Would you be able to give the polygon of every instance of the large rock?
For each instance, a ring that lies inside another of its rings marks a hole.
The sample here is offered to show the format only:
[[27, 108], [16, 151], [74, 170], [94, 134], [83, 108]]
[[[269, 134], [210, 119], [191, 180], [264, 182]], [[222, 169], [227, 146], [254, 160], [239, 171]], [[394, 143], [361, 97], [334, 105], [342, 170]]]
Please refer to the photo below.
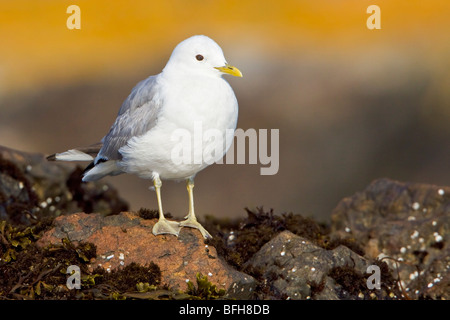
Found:
[[[246, 264], [246, 268], [260, 273], [265, 282], [271, 281], [272, 294], [284, 299], [324, 299], [328, 300], [358, 298], [370, 298], [370, 292], [366, 285], [366, 271], [371, 262], [344, 246], [339, 246], [332, 250], [327, 250], [314, 244], [310, 240], [296, 235], [288, 231], [284, 231], [263, 246]], [[351, 283], [339, 284], [343, 276], [350, 277]], [[385, 290], [377, 294], [378, 298], [382, 298], [391, 293]]]
[[162, 235], [154, 236], [151, 231], [157, 219], [146, 220], [134, 213], [123, 212], [118, 215], [113, 215], [105, 217], [99, 214], [92, 214], [78, 213], [56, 218], [52, 229], [46, 232], [38, 242], [41, 247], [51, 243], [56, 244], [66, 237], [73, 242], [86, 242], [93, 243], [97, 248], [97, 258], [91, 262], [91, 270], [99, 266], [107, 270], [113, 270], [134, 262], [140, 265], [146, 265], [152, 262], [158, 265], [161, 271], [162, 277], [161, 283], [165, 284], [174, 289], [187, 290], [187, 280], [195, 282], [197, 272], [209, 277], [208, 280], [219, 288], [227, 289], [230, 297], [239, 298], [249, 298], [256, 284], [254, 279], [250, 276], [237, 271], [229, 266], [218, 256], [215, 248], [204, 244], [204, 240], [199, 231], [191, 228], [183, 228], [178, 238], [172, 235]]
[[[263, 245], [247, 262], [243, 269], [258, 277], [266, 289], [265, 297], [273, 297], [277, 299], [422, 299], [426, 298], [439, 299], [450, 299], [450, 229], [450, 188], [416, 183], [404, 183], [387, 179], [381, 179], [373, 182], [363, 191], [342, 200], [333, 212], [331, 232], [316, 239], [299, 236], [287, 231], [282, 232]], [[368, 266], [378, 266], [381, 272], [381, 289], [371, 289], [367, 284], [372, 271]]]
[[404, 289], [409, 298], [431, 297], [450, 299], [450, 229], [450, 187], [445, 187], [415, 183], [404, 183], [387, 179], [379, 179], [370, 184], [365, 190], [342, 200], [332, 213], [332, 234], [338, 237], [353, 239], [365, 248], [367, 258], [383, 258], [395, 272], [399, 271], [401, 282]]

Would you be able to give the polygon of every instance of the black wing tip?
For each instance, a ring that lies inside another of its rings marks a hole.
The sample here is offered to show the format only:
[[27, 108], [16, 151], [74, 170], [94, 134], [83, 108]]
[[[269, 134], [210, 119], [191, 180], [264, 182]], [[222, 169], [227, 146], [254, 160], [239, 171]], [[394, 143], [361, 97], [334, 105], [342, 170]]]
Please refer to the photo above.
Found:
[[57, 154], [53, 154], [48, 156], [45, 158], [49, 161], [55, 161], [57, 160], [56, 155]]
[[90, 162], [90, 163], [84, 170], [82, 174], [83, 176], [94, 167], [98, 164], [104, 162], [108, 161], [109, 160], [105, 158], [101, 158], [97, 160], [97, 162], [94, 161]]
[[84, 176], [88, 171], [92, 169], [95, 165], [94, 161], [92, 161], [84, 170], [82, 173], [82, 176]]

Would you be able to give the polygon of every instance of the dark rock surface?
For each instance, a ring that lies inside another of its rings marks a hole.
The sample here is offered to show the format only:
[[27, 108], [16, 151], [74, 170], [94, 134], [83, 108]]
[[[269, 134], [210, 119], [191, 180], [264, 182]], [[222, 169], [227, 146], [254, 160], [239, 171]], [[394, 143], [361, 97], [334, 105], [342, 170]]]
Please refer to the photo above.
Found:
[[[363, 276], [371, 262], [344, 246], [339, 246], [332, 250], [327, 250], [314, 244], [310, 240], [298, 236], [288, 231], [284, 231], [267, 243], [247, 262], [246, 268], [250, 270], [261, 270], [263, 279], [272, 279], [272, 290], [288, 299], [348, 299], [355, 295], [360, 298], [370, 298]], [[357, 288], [355, 292], [348, 292], [336, 283], [339, 279], [333, 279], [332, 271], [351, 267], [352, 274], [361, 275], [353, 280], [352, 286]], [[384, 298], [390, 294], [384, 292], [379, 298]]]
[[115, 189], [109, 185], [102, 182], [81, 183], [81, 177], [82, 169], [78, 167], [75, 170], [73, 165], [57, 162], [48, 162], [43, 154], [29, 153], [19, 151], [0, 146], [0, 220], [6, 220], [16, 224], [29, 225], [46, 217], [53, 218], [63, 214], [75, 213], [80, 211], [89, 213], [94, 212], [100, 213], [105, 215], [127, 210], [128, 206], [126, 202], [119, 197]]
[[368, 258], [377, 258], [390, 257], [383, 260], [399, 273], [402, 285], [410, 298], [428, 297], [433, 298], [450, 298], [450, 188], [416, 183], [404, 183], [387, 179], [381, 179], [373, 182], [363, 191], [341, 201], [334, 210], [332, 216], [332, 233], [341, 238], [357, 239], [363, 247]]

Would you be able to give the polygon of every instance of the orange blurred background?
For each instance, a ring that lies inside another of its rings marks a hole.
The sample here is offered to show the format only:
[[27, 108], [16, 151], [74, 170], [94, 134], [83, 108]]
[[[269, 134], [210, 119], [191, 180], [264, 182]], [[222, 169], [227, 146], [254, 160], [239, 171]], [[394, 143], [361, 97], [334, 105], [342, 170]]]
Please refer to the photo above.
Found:
[[[279, 212], [293, 212], [325, 220], [339, 200], [363, 188], [374, 179], [381, 177], [445, 185], [450, 185], [450, 20], [450, 4], [449, 0], [411, 1], [320, 0], [312, 1], [145, 1], [112, 1], [0, 0], [0, 145], [31, 152], [52, 153], [97, 142], [107, 133], [122, 102], [137, 82], [161, 71], [177, 43], [194, 34], [206, 34], [220, 44], [228, 61], [243, 71], [244, 79], [226, 77], [234, 89], [240, 105], [239, 129], [280, 129], [280, 169], [275, 176], [260, 176], [260, 165], [214, 165], [199, 173], [196, 179], [196, 211], [200, 217], [206, 214], [235, 217], [244, 215], [243, 207], [265, 206]], [[157, 207], [155, 195], [146, 188], [152, 184], [133, 176], [124, 175], [105, 179], [117, 188], [132, 209]], [[184, 185], [166, 181], [162, 190], [163, 208], [179, 218], [187, 213], [187, 196]], [[368, 30], [366, 8], [374, 3], [381, 8], [381, 30]], [[66, 25], [68, 5], [77, 4], [81, 10], [81, 30], [69, 30]]]

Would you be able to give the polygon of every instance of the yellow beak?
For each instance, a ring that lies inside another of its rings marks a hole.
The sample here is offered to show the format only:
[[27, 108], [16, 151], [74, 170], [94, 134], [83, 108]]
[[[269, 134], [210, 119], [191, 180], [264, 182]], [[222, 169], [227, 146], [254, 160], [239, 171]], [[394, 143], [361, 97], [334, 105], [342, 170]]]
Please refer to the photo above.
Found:
[[215, 68], [224, 73], [239, 77], [243, 77], [243, 76], [240, 70], [237, 68], [228, 64], [224, 65], [226, 66], [219, 67], [215, 67]]

